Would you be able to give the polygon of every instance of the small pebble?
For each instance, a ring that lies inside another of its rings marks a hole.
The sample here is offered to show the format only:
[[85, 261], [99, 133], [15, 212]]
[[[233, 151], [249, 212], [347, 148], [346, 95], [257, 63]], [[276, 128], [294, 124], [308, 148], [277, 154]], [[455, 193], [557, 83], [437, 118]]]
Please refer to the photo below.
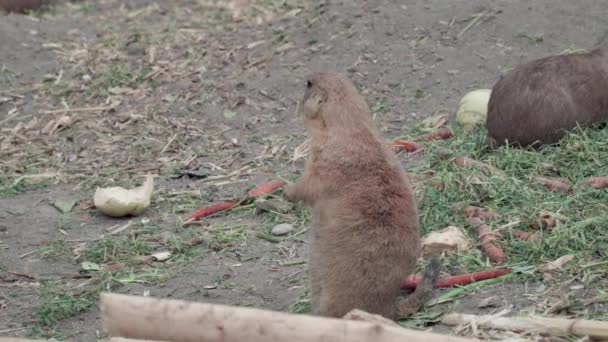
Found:
[[273, 228], [271, 231], [272, 235], [279, 236], [287, 234], [292, 231], [294, 230], [294, 226], [290, 224], [284, 223], [283, 224], [279, 224], [274, 227]]

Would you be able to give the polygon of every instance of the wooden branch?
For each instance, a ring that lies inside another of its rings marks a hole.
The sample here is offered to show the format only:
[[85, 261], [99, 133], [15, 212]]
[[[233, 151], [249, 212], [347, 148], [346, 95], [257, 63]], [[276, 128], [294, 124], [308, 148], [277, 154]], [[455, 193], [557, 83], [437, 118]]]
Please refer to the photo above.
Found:
[[547, 318], [536, 316], [530, 316], [525, 318], [505, 317], [494, 317], [490, 315], [478, 315], [454, 313], [443, 316], [442, 324], [453, 326], [475, 322], [480, 327], [514, 331], [519, 333], [524, 332], [547, 334], [557, 336], [566, 336], [570, 335], [585, 336], [604, 339], [608, 338], [608, 322], [579, 319]]
[[[36, 342], [47, 341], [45, 340], [38, 340], [26, 339], [10, 337], [0, 337], [0, 342]], [[114, 337], [110, 339], [107, 341], [112, 342], [166, 342], [164, 341], [142, 340], [137, 340], [118, 337]], [[98, 340], [101, 341], [103, 340]]]
[[255, 342], [278, 341], [303, 342], [336, 341], [360, 342], [415, 341], [446, 342], [477, 341], [465, 338], [413, 330], [382, 324], [350, 320], [320, 317], [308, 315], [299, 315], [258, 309], [182, 301], [101, 293], [101, 308], [104, 325], [110, 335], [136, 339], [149, 339], [178, 342], [187, 341]]

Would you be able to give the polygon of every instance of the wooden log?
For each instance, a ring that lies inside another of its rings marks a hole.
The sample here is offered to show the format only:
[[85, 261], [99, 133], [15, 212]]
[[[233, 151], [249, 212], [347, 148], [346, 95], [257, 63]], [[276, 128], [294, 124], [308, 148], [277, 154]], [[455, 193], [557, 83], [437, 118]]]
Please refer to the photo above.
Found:
[[254, 342], [279, 341], [302, 342], [337, 341], [362, 342], [413, 341], [447, 342], [478, 341], [464, 338], [420, 331], [382, 324], [359, 321], [292, 314], [267, 310], [220, 305], [114, 294], [101, 293], [101, 311], [105, 329], [110, 335], [136, 339], [148, 339], [178, 342], [194, 341], [225, 342], [239, 342], [243, 341]]
[[[147, 340], [131, 339], [119, 337], [112, 337], [109, 342], [169, 342], [167, 341], [163, 341]], [[100, 342], [102, 341], [97, 341]]]
[[549, 318], [536, 316], [531, 316], [523, 318], [511, 317], [494, 317], [490, 315], [477, 315], [456, 313], [452, 313], [444, 316], [442, 320], [443, 324], [452, 326], [470, 323], [474, 321], [480, 327], [514, 331], [519, 333], [524, 332], [534, 333], [557, 336], [567, 336], [571, 335], [584, 336], [588, 336], [593, 338], [608, 339], [608, 322], [579, 319]]
[[[118, 337], [113, 337], [113, 338], [106, 340], [98, 340], [98, 342], [108, 341], [111, 342], [166, 342], [168, 341], [164, 341], [142, 340], [137, 340]], [[38, 340], [26, 339], [10, 337], [0, 337], [0, 342], [35, 342], [48, 341], [46, 340]]]

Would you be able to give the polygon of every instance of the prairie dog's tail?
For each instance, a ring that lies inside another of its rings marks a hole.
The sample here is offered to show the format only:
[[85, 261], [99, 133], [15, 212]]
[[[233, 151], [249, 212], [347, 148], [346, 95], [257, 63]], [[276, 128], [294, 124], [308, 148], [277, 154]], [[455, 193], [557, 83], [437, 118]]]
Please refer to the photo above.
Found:
[[397, 304], [397, 315], [399, 319], [408, 317], [419, 310], [426, 301], [430, 299], [434, 291], [434, 287], [439, 278], [441, 267], [441, 258], [437, 255], [432, 257], [426, 267], [421, 280], [417, 285], [415, 291]]

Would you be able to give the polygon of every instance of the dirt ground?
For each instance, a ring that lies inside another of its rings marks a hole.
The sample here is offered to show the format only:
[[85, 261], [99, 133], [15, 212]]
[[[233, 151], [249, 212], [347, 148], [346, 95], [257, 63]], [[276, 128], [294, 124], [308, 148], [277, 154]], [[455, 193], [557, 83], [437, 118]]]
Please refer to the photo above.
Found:
[[[88, 342], [104, 336], [95, 302], [85, 297], [101, 288], [124, 293], [266, 308], [286, 311], [306, 295], [307, 210], [292, 210], [282, 214], [256, 213], [251, 206], [221, 214], [195, 225], [182, 226], [179, 220], [204, 203], [240, 194], [253, 185], [277, 176], [294, 179], [304, 160], [291, 161], [294, 151], [306, 138], [300, 119], [294, 115], [307, 75], [314, 70], [337, 70], [347, 73], [362, 89], [387, 140], [397, 136], [422, 119], [438, 112], [453, 114], [462, 95], [475, 88], [490, 88], [503, 72], [524, 61], [573, 48], [589, 48], [596, 44], [608, 28], [605, 0], [542, 0], [530, 1], [427, 0], [419, 1], [290, 1], [264, 0], [244, 10], [242, 21], [231, 21], [232, 12], [211, 1], [102, 0], [65, 2], [30, 15], [0, 15], [0, 272], [0, 335], [67, 338]], [[528, 311], [559, 297], [559, 292], [540, 301], [532, 300], [547, 289], [541, 284], [507, 282], [489, 286], [436, 309], [478, 313], [496, 312], [512, 306], [515, 313]], [[147, 172], [158, 174], [153, 204], [140, 218], [110, 219], [90, 208], [95, 186], [137, 186]], [[126, 271], [109, 275], [101, 281], [84, 276], [82, 263], [88, 261], [101, 265], [127, 263]], [[176, 256], [163, 265], [131, 264], [135, 258], [168, 249]], [[279, 241], [268, 236], [274, 224], [292, 223], [297, 233]], [[57, 201], [76, 201], [74, 208], [63, 213], [53, 205]], [[494, 295], [496, 306], [479, 308], [479, 302]], [[131, 221], [130, 227], [111, 237], [108, 232]], [[194, 236], [204, 242], [196, 245], [183, 244]], [[448, 333], [450, 329], [437, 325], [432, 330]], [[412, 162], [403, 156], [405, 168]]]

